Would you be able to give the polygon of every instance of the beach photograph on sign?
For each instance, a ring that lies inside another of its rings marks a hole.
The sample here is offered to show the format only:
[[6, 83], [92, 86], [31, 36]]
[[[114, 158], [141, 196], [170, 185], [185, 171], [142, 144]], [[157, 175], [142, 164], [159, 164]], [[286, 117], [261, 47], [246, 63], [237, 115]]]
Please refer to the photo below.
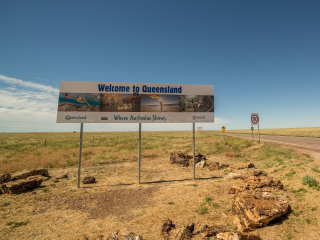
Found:
[[143, 112], [179, 112], [179, 96], [177, 95], [167, 95], [147, 94], [143, 94], [141, 98], [141, 107], [140, 111]]
[[198, 95], [194, 96], [190, 95], [183, 95], [179, 97], [179, 112], [214, 112], [214, 97], [212, 96]]
[[140, 112], [140, 103], [141, 97], [142, 96], [137, 93], [129, 94], [122, 94], [106, 93], [102, 93], [100, 99], [100, 112]]
[[59, 112], [98, 112], [100, 109], [100, 94], [94, 93], [65, 93], [63, 92], [59, 94], [58, 111]]

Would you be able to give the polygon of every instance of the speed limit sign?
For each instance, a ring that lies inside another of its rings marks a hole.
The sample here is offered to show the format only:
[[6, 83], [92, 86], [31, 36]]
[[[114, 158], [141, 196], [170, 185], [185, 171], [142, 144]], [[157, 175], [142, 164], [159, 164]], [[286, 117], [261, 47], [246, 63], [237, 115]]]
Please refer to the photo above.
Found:
[[259, 125], [259, 114], [257, 113], [251, 113], [251, 125]]

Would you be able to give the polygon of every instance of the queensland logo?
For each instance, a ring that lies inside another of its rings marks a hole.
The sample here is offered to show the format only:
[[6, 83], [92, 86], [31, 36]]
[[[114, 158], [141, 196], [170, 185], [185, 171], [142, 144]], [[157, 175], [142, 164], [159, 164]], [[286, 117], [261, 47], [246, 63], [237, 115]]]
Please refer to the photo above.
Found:
[[82, 117], [84, 116], [73, 116], [67, 115], [66, 114], [65, 119], [69, 121], [69, 120], [78, 119], [76, 120], [82, 119], [86, 119], [86, 116]]

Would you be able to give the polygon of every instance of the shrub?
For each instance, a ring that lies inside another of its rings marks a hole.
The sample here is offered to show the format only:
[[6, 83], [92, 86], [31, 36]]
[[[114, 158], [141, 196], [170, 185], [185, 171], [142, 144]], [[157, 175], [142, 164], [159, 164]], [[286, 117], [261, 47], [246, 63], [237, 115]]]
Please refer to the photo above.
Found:
[[304, 185], [308, 185], [310, 187], [314, 187], [318, 186], [318, 182], [317, 181], [314, 177], [309, 175], [304, 175], [306, 176], [303, 176], [302, 180], [302, 184]]
[[195, 209], [194, 211], [201, 215], [207, 213], [208, 213], [208, 209], [205, 205], [204, 207], [204, 203], [203, 205], [202, 203], [200, 207]]
[[25, 225], [30, 222], [29, 221], [28, 219], [26, 222], [9, 222], [6, 224], [12, 227], [10, 228], [14, 228]]
[[5, 207], [11, 204], [10, 202], [6, 202], [1, 206], [4, 207]]
[[205, 197], [205, 202], [207, 202], [209, 204], [212, 200], [212, 198], [208, 196]]

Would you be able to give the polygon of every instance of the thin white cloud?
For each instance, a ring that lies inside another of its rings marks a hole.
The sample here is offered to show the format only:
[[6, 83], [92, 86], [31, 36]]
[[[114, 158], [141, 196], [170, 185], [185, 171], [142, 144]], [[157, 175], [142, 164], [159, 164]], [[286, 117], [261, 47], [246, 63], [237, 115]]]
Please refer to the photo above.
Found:
[[20, 79], [12, 78], [5, 76], [0, 74], [0, 80], [8, 84], [13, 85], [17, 85], [25, 87], [27, 87], [35, 89], [42, 91], [54, 93], [58, 93], [59, 91], [59, 89], [51, 87], [51, 86], [44, 85], [30, 82], [21, 80]]
[[[0, 132], [40, 132], [63, 131], [78, 131], [80, 126], [79, 124], [57, 124], [56, 121], [59, 89], [44, 85], [25, 81], [0, 75], [0, 81], [11, 85], [11, 87], [0, 88], [0, 123], [1, 121]], [[138, 123], [117, 123], [109, 124], [85, 124], [84, 131], [138, 131]], [[167, 123], [146, 123], [142, 125], [142, 131], [192, 131], [192, 123], [177, 123], [173, 124]], [[215, 123], [196, 123], [196, 127], [203, 127], [203, 130], [217, 130], [230, 121], [215, 116]]]
[[0, 106], [3, 107], [8, 108], [31, 109], [31, 108], [35, 109], [48, 108], [53, 109], [57, 109], [58, 97], [51, 94], [38, 92], [26, 91], [20, 90], [22, 91], [12, 91], [0, 90], [0, 100], [1, 98]]

